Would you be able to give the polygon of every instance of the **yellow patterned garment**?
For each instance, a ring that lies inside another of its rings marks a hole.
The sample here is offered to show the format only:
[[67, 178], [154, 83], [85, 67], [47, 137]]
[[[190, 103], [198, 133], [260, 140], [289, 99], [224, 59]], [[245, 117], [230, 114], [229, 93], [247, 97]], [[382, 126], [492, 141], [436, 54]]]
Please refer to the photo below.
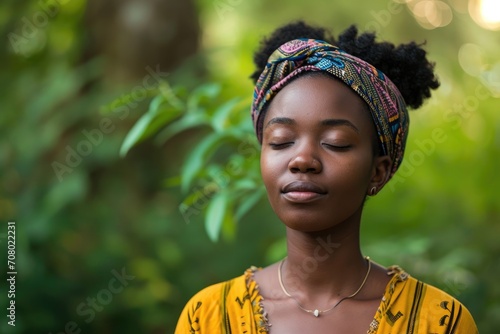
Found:
[[[477, 334], [478, 330], [470, 313], [461, 303], [441, 290], [412, 278], [397, 266], [393, 266], [388, 269], [393, 278], [388, 284], [378, 309], [367, 333], [372, 334], [471, 334]], [[269, 333], [269, 324], [261, 304], [262, 298], [259, 293], [258, 287], [253, 279], [253, 273], [259, 269], [252, 267], [246, 271], [244, 275], [231, 280], [208, 287], [198, 293], [188, 302], [179, 319], [175, 334], [216, 334], [243, 333], [248, 334]]]

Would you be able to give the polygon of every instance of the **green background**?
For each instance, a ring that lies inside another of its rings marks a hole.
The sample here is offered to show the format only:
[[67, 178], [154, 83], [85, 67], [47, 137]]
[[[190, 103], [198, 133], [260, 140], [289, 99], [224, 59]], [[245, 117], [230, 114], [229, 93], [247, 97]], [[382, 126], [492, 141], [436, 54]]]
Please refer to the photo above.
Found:
[[[500, 89], [500, 32], [480, 23], [474, 11], [481, 1], [454, 0], [440, 1], [276, 1], [214, 0], [153, 2], [136, 0], [101, 2], [97, 0], [7, 1], [0, 3], [0, 23], [4, 44], [0, 51], [1, 70], [0, 155], [0, 289], [0, 333], [172, 333], [182, 307], [195, 292], [208, 285], [240, 275], [250, 265], [264, 266], [284, 256], [284, 229], [268, 205], [259, 182], [258, 156], [250, 122], [252, 55], [261, 38], [281, 24], [300, 18], [327, 27], [336, 35], [351, 24], [377, 32], [379, 40], [424, 42], [442, 85], [422, 108], [412, 113], [410, 136], [403, 165], [392, 181], [365, 205], [362, 236], [364, 253], [383, 265], [399, 264], [413, 275], [453, 294], [467, 306], [475, 318], [481, 333], [495, 333], [500, 325], [499, 251], [500, 127], [499, 105]], [[7, 221], [16, 221], [16, 327], [7, 326]], [[165, 130], [168, 123], [184, 119], [184, 126]], [[129, 279], [117, 284], [116, 275], [124, 270]], [[167, 80], [159, 85], [152, 72]]]

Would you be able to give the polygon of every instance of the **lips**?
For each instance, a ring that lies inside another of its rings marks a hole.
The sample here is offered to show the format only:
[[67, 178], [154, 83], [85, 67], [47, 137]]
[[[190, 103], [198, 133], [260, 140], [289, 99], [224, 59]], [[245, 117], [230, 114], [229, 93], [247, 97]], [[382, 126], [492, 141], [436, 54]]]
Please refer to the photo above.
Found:
[[314, 183], [306, 181], [294, 181], [289, 183], [282, 188], [282, 194], [284, 198], [292, 202], [297, 203], [307, 203], [321, 198], [327, 193], [325, 189]]

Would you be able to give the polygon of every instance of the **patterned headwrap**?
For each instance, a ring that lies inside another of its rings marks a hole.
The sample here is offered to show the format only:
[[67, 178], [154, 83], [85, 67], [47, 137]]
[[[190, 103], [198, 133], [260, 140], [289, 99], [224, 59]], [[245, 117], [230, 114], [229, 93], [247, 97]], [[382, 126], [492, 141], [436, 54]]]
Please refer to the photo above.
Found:
[[267, 65], [256, 83], [252, 108], [252, 118], [259, 142], [262, 142], [262, 132], [266, 106], [286, 84], [302, 72], [312, 72], [323, 71], [341, 80], [357, 93], [368, 105], [375, 125], [383, 155], [389, 155], [393, 163], [391, 176], [395, 173], [402, 161], [408, 132], [409, 122], [408, 112], [402, 95], [390, 79], [370, 64], [324, 41], [311, 39], [296, 39], [286, 43], [279, 48], [269, 57]]

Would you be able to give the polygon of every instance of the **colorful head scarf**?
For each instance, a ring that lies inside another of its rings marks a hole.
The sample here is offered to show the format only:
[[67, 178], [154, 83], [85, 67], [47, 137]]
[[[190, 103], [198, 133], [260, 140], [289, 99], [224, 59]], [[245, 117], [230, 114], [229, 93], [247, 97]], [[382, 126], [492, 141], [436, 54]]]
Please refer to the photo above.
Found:
[[408, 112], [402, 95], [390, 79], [370, 64], [324, 41], [311, 39], [296, 39], [286, 43], [279, 48], [271, 55], [263, 72], [256, 83], [252, 108], [252, 118], [259, 142], [262, 142], [262, 132], [266, 106], [284, 86], [300, 73], [324, 71], [341, 80], [357, 93], [368, 105], [374, 122], [383, 154], [391, 157], [393, 163], [391, 176], [395, 173], [402, 161], [408, 132], [409, 122]]

